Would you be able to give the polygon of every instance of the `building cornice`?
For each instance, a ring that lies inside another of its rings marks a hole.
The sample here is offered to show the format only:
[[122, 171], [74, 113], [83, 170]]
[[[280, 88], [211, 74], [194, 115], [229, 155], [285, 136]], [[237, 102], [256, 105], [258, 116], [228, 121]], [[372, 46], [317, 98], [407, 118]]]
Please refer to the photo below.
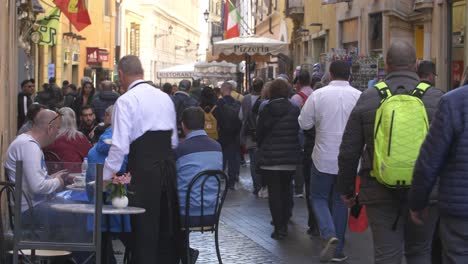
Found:
[[185, 19], [181, 19], [180, 16], [162, 8], [156, 4], [154, 3], [144, 3], [143, 2], [142, 7], [146, 7], [150, 8], [152, 12], [156, 14], [158, 16], [164, 17], [166, 19], [170, 21], [175, 25], [183, 26], [186, 29], [190, 31], [194, 34], [201, 34], [201, 32], [188, 21]]

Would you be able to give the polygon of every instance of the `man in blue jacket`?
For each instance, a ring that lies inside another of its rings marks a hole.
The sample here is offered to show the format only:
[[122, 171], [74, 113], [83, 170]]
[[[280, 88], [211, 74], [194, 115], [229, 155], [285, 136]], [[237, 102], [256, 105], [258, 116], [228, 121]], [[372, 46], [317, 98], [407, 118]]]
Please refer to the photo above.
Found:
[[[223, 170], [223, 161], [222, 150], [220, 144], [214, 140], [208, 137], [204, 129], [205, 118], [204, 117], [205, 112], [199, 107], [189, 107], [182, 112], [182, 127], [183, 131], [186, 136], [185, 140], [181, 142], [175, 151], [176, 155], [176, 164], [178, 184], [178, 190], [181, 218], [185, 222], [186, 212], [186, 196], [189, 184], [196, 175], [201, 172], [207, 170]], [[205, 183], [203, 190], [203, 221], [204, 225], [209, 225], [207, 221], [215, 221], [214, 213], [217, 196], [217, 182], [213, 177]], [[201, 189], [202, 179], [193, 186], [190, 197], [190, 226], [201, 226]], [[198, 255], [198, 250], [191, 250], [193, 264]], [[186, 254], [182, 254], [183, 259], [183, 263], [187, 263], [184, 258]], [[181, 247], [185, 246], [184, 242]], [[181, 241], [185, 241], [184, 237]]]
[[439, 195], [438, 203], [440, 215], [440, 235], [444, 249], [443, 263], [468, 263], [468, 255], [466, 249], [466, 243], [468, 235], [468, 165], [466, 161], [468, 157], [468, 103], [466, 99], [468, 95], [468, 85], [443, 95], [424, 143], [421, 148], [419, 156], [415, 166], [411, 190], [409, 194], [409, 203], [411, 218], [417, 224], [422, 224], [431, 220], [427, 216], [427, 210], [431, 191], [439, 178]]

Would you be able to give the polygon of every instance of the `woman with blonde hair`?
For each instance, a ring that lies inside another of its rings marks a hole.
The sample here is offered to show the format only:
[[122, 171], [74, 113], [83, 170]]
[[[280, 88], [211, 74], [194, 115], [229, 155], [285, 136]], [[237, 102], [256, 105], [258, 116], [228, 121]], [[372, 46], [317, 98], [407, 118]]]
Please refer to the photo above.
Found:
[[61, 126], [59, 130], [59, 133], [54, 143], [43, 149], [46, 155], [46, 161], [53, 161], [68, 162], [81, 163], [88, 153], [92, 146], [87, 139], [85, 135], [77, 130], [75, 113], [70, 107], [63, 107], [58, 112], [61, 116]]

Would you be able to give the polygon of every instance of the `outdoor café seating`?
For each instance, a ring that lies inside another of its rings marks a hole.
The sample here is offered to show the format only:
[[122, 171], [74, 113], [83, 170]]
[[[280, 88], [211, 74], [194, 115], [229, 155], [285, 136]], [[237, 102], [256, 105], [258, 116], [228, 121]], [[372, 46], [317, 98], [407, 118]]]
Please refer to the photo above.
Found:
[[[187, 263], [191, 263], [190, 248], [190, 239], [189, 237], [191, 232], [214, 232], [215, 238], [215, 244], [217, 256], [219, 263], [222, 264], [222, 260], [219, 248], [218, 233], [220, 216], [222, 207], [227, 194], [227, 176], [223, 171], [215, 170], [201, 171], [193, 178], [188, 187], [185, 202], [185, 213], [182, 219], [183, 229], [185, 232], [187, 259]], [[214, 196], [215, 200], [209, 200], [205, 199], [205, 188], [208, 181], [216, 181], [217, 190]], [[190, 207], [193, 200], [194, 192], [198, 188], [200, 191], [199, 210], [192, 212]]]

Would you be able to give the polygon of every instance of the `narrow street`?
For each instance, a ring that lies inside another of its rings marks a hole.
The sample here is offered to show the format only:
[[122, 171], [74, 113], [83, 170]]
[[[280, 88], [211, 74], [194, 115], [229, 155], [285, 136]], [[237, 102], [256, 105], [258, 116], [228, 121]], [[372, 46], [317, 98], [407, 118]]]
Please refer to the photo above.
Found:
[[[248, 166], [241, 168], [241, 186], [239, 190], [229, 192], [221, 214], [220, 229], [220, 247], [223, 263], [231, 264], [264, 263], [285, 263], [289, 264], [314, 263], [319, 263], [320, 241], [318, 237], [312, 239], [306, 234], [307, 226], [307, 212], [304, 198], [294, 198], [294, 211], [292, 221], [289, 226], [289, 235], [287, 239], [281, 241], [277, 241], [270, 238], [272, 227], [270, 223], [271, 218], [267, 199], [256, 198], [251, 192], [251, 180]], [[355, 264], [370, 264], [373, 260], [372, 239], [369, 230], [364, 233], [348, 233], [345, 252], [350, 258], [344, 263]], [[200, 254], [197, 263], [204, 264], [217, 262], [214, 240], [214, 234], [208, 233], [191, 233], [191, 247], [199, 250]], [[125, 251], [117, 245], [115, 249], [121, 253]], [[116, 255], [121, 262], [123, 254]]]

